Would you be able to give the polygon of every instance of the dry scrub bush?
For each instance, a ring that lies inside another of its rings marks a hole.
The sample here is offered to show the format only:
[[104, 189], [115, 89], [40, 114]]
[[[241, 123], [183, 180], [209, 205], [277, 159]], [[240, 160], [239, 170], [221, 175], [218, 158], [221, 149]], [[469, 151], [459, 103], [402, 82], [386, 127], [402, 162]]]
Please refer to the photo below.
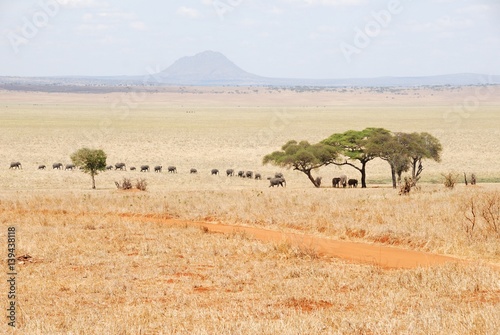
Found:
[[115, 181], [115, 185], [116, 185], [118, 189], [127, 190], [132, 189], [133, 186], [132, 183], [129, 178], [126, 178], [124, 177], [121, 184], [120, 183]]
[[450, 172], [448, 173], [443, 173], [442, 175], [444, 179], [443, 183], [445, 187], [449, 189], [453, 189], [458, 181], [459, 175], [455, 173]]
[[412, 179], [414, 178], [409, 177], [405, 177], [403, 182], [401, 183], [400, 188], [399, 195], [409, 195], [410, 192], [412, 188], [417, 188], [416, 183], [418, 181], [418, 177], [417, 180]]
[[147, 189], [147, 183], [145, 179], [140, 179], [136, 181], [136, 188], [142, 191], [146, 191]]
[[476, 193], [464, 200], [462, 212], [464, 217], [463, 228], [470, 238], [479, 237], [486, 239], [490, 237], [500, 238], [500, 192], [496, 191], [495, 192], [485, 193]]
[[[125, 190], [129, 190], [133, 188], [133, 185], [130, 179], [124, 177], [122, 183], [120, 184], [121, 183], [115, 181], [115, 184], [118, 189]], [[146, 191], [147, 187], [147, 183], [146, 180], [142, 179], [138, 179], [135, 184], [136, 188], [142, 191]]]

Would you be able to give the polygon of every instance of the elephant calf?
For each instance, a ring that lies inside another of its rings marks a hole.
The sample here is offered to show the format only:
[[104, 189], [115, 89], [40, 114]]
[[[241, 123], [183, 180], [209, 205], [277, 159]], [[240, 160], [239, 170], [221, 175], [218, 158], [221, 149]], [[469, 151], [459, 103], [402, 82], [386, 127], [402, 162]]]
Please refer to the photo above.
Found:
[[197, 173], [197, 169], [193, 168], [190, 169], [190, 174], [196, 174]]

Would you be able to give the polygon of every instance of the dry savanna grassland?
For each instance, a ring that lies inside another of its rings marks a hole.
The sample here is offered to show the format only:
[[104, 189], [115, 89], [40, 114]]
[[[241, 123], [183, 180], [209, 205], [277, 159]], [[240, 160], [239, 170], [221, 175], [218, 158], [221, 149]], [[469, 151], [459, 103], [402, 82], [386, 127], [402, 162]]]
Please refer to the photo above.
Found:
[[[0, 235], [6, 260], [8, 227], [16, 228], [16, 328], [10, 327], [6, 316], [0, 326], [2, 333], [23, 334], [496, 334], [500, 328], [500, 152], [500, 86], [436, 87], [399, 89], [290, 89], [243, 87], [163, 88], [145, 93], [132, 88], [128, 92], [92, 93], [0, 92]], [[302, 173], [261, 165], [263, 156], [279, 148], [290, 139], [319, 141], [334, 133], [380, 126], [392, 131], [429, 132], [443, 144], [442, 162], [425, 161], [420, 187], [404, 197], [391, 187], [389, 165], [377, 159], [367, 164], [367, 189], [332, 189], [330, 179], [343, 173], [355, 179], [360, 176], [353, 168], [328, 166], [313, 173], [324, 178], [322, 188], [315, 188]], [[107, 153], [109, 163], [126, 162], [128, 171], [105, 171], [96, 176], [97, 190], [91, 190], [91, 177], [79, 171], [52, 170], [52, 162], [70, 163], [70, 154], [82, 147], [101, 148]], [[147, 191], [117, 189], [114, 185], [126, 178], [147, 180]], [[0, 302], [5, 315], [8, 307], [7, 262], [3, 262]], [[262, 173], [263, 180], [225, 176], [226, 168]], [[283, 171], [288, 186], [270, 189], [266, 177]], [[446, 189], [441, 182], [445, 173], [460, 175], [455, 189]], [[164, 166], [162, 173], [129, 171], [144, 164]], [[479, 184], [464, 186], [463, 173], [475, 173]], [[23, 169], [9, 169], [10, 161], [21, 161]], [[166, 172], [169, 165], [178, 167], [176, 174]], [[220, 175], [210, 175], [213, 168], [220, 169]], [[36, 169], [43, 163], [47, 170]]]

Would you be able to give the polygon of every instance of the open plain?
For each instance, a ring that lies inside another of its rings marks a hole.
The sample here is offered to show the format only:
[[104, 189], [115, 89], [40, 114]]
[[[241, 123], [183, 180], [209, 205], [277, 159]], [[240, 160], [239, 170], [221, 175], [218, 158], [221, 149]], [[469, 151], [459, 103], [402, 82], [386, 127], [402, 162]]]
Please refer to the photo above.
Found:
[[[500, 86], [473, 86], [469, 87], [284, 89], [256, 87], [176, 87], [145, 90], [131, 87], [129, 92], [85, 93], [0, 92], [0, 238], [6, 242], [7, 227], [15, 225], [18, 237], [18, 270], [18, 326], [12, 334], [495, 334], [500, 328], [500, 132]], [[443, 144], [442, 162], [425, 161], [420, 188], [403, 197], [389, 185], [390, 173], [388, 163], [376, 160], [367, 164], [367, 189], [332, 189], [330, 180], [341, 173], [360, 178], [353, 168], [328, 166], [313, 173], [324, 178], [322, 187], [316, 190], [302, 173], [262, 165], [262, 158], [291, 139], [317, 142], [336, 132], [382, 126], [392, 131], [429, 132]], [[90, 177], [78, 171], [52, 170], [53, 162], [70, 163], [69, 155], [82, 147], [101, 148], [108, 154], [108, 163], [126, 162], [128, 171], [106, 171], [96, 176], [97, 190], [91, 190]], [[442, 173], [477, 174], [478, 186], [459, 184], [451, 191], [442, 186]], [[116, 189], [114, 181], [146, 179], [147, 191]], [[225, 176], [226, 168], [262, 173], [263, 180]], [[266, 178], [279, 171], [285, 173], [287, 188], [269, 188]], [[162, 173], [130, 171], [144, 164], [164, 166]], [[10, 161], [21, 161], [23, 169], [9, 169]], [[176, 174], [166, 172], [169, 165], [178, 167]], [[7, 282], [2, 279], [1, 292], [7, 292]], [[214, 168], [221, 170], [219, 176], [209, 173]], [[47, 170], [37, 170], [42, 163]]]

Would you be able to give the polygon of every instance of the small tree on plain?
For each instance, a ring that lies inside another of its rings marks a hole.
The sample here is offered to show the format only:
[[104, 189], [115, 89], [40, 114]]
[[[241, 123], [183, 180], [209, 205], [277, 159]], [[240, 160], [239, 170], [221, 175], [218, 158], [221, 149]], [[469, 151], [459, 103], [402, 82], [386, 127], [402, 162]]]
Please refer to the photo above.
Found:
[[74, 165], [81, 168], [85, 173], [90, 174], [92, 181], [92, 189], [96, 189], [95, 182], [95, 177], [99, 171], [105, 171], [106, 167], [106, 162], [107, 156], [103, 150], [97, 149], [82, 148], [73, 153], [70, 157]]

